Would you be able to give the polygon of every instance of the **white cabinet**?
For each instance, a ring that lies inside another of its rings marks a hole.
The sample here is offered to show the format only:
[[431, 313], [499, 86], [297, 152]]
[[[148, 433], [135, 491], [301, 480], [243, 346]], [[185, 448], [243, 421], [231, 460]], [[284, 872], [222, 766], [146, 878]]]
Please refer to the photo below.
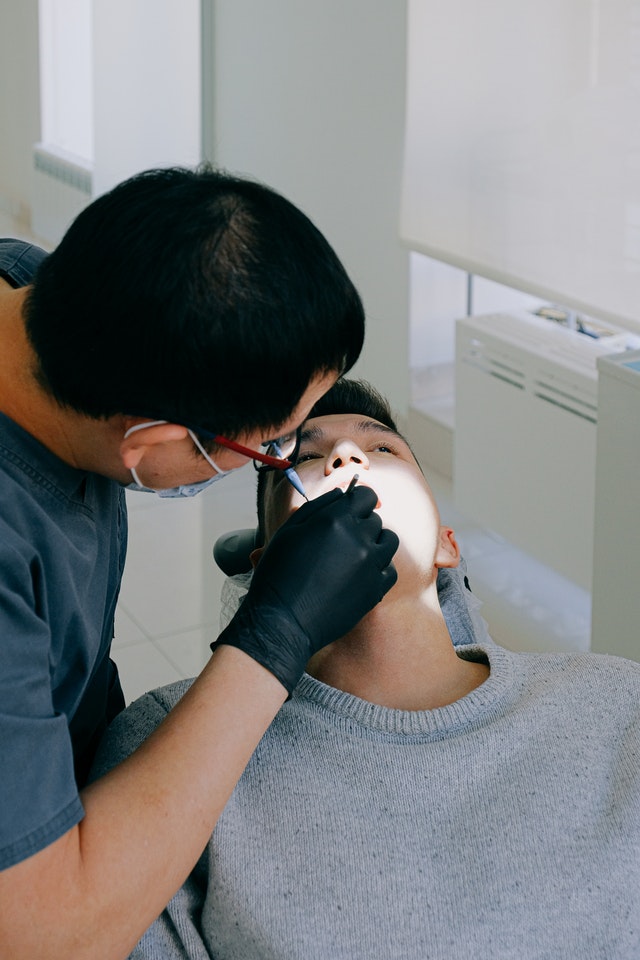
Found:
[[593, 555], [596, 443], [598, 408], [596, 361], [599, 355], [624, 348], [615, 336], [597, 341], [525, 312], [518, 314], [495, 314], [458, 320], [456, 343], [456, 411], [454, 449], [454, 493], [456, 504], [471, 517], [585, 589], [591, 590]]
[[593, 589], [592, 600], [592, 649], [640, 660], [640, 350], [599, 359], [598, 421], [596, 467]]

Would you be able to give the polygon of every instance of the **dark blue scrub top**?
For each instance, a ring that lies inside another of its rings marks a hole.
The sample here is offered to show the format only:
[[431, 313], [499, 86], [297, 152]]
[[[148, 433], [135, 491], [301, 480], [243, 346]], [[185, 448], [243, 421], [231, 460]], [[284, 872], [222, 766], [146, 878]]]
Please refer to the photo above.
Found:
[[[79, 821], [84, 813], [77, 791], [85, 782], [97, 744], [108, 722], [125, 706], [116, 668], [109, 658], [115, 610], [125, 558], [127, 530], [124, 489], [112, 480], [71, 468], [9, 418], [0, 413], [0, 870], [46, 847]], [[0, 240], [0, 275], [16, 287], [27, 285], [46, 252], [21, 241]]]

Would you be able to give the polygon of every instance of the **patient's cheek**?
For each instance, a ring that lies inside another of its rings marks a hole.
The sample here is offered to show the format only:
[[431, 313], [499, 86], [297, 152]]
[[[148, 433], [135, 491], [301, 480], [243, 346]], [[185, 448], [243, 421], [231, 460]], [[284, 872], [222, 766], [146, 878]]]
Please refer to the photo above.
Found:
[[276, 531], [303, 502], [305, 501], [283, 477], [283, 480], [274, 485], [268, 492], [266, 500], [266, 512], [267, 532], [269, 536], [273, 536]]
[[426, 558], [430, 558], [435, 545], [440, 519], [434, 500], [421, 477], [410, 471], [399, 470], [377, 478], [378, 483], [373, 485], [379, 496], [379, 506], [377, 510], [384, 526], [392, 530], [398, 535], [405, 554], [410, 556], [420, 563]]

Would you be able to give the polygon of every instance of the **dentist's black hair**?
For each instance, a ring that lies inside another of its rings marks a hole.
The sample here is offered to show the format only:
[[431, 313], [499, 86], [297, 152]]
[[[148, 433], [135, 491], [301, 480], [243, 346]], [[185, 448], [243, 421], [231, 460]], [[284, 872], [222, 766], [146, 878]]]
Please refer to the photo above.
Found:
[[74, 221], [56, 249], [45, 259], [37, 273], [25, 309], [26, 330], [38, 360], [35, 373], [41, 385], [62, 405], [97, 419], [117, 414], [145, 415], [235, 437], [244, 431], [269, 430], [287, 421], [312, 378], [330, 371], [342, 374], [352, 366], [361, 351], [364, 333], [364, 314], [360, 297], [331, 246], [309, 219], [289, 201], [263, 184], [204, 166], [196, 170], [172, 167], [139, 173], [91, 203]]

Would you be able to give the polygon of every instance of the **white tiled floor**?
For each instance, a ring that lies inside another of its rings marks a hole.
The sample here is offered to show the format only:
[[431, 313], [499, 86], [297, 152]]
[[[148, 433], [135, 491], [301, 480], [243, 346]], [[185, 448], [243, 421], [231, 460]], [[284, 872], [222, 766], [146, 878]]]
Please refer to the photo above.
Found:
[[[211, 557], [213, 546], [220, 533], [255, 525], [255, 474], [251, 466], [241, 469], [191, 500], [162, 500], [150, 494], [129, 493], [129, 552], [116, 623], [114, 657], [119, 667], [127, 703], [145, 691], [179, 678], [195, 676], [209, 656], [209, 642], [217, 635], [223, 575]], [[589, 595], [514, 548], [490, 531], [483, 530], [453, 506], [450, 482], [429, 470], [429, 479], [439, 504], [443, 521], [455, 528], [475, 594], [485, 603], [482, 611], [494, 639], [512, 648], [531, 650], [589, 648]]]

